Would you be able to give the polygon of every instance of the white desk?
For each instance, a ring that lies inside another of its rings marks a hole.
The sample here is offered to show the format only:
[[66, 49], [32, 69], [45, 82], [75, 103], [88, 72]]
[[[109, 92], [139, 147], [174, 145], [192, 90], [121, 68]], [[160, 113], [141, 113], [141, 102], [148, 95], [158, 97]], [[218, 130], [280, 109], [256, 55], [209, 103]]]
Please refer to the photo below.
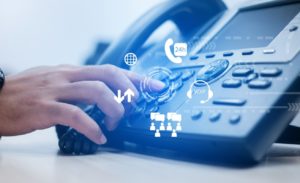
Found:
[[[162, 158], [132, 153], [120, 152], [100, 152], [96, 155], [82, 156], [65, 156], [58, 154], [58, 150], [57, 141], [53, 129], [37, 132], [32, 134], [18, 137], [4, 138], [0, 141], [0, 182], [22, 183], [26, 182], [51, 183], [57, 182], [72, 183], [81, 182], [92, 183], [107, 182], [154, 183], [163, 181], [172, 183], [183, 182], [219, 182], [240, 183], [244, 182], [255, 183], [262, 182], [266, 183], [299, 182], [300, 178], [300, 146], [289, 146], [288, 151], [285, 146], [276, 148], [277, 150], [276, 154], [282, 156], [270, 156], [265, 161], [258, 165], [253, 167], [240, 169], [236, 168], [224, 167]], [[278, 153], [278, 149], [283, 150]]]

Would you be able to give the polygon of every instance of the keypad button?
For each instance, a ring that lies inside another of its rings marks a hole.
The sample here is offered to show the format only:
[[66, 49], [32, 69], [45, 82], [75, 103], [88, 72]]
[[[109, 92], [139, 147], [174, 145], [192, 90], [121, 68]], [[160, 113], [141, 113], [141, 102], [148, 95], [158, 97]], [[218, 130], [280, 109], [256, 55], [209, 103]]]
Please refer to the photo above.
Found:
[[247, 55], [251, 55], [255, 52], [251, 50], [247, 51], [243, 51], [242, 54], [242, 55], [247, 56]]
[[193, 61], [198, 59], [200, 57], [197, 55], [193, 55], [195, 56], [191, 56], [190, 59], [190, 60], [194, 60]]
[[197, 111], [193, 111], [191, 117], [192, 120], [196, 120], [200, 119], [203, 113], [202, 111], [198, 110]]
[[243, 68], [238, 68], [233, 71], [232, 74], [234, 77], [246, 77], [254, 72], [255, 71], [251, 68], [246, 68], [247, 67]]
[[208, 54], [204, 57], [209, 58], [214, 58], [215, 56], [215, 54]]
[[225, 88], [237, 88], [241, 86], [242, 84], [241, 80], [239, 79], [227, 79], [223, 81], [222, 86]]
[[273, 54], [277, 51], [274, 49], [266, 49], [262, 51], [264, 52], [262, 53], [267, 54]]
[[182, 72], [173, 72], [170, 76], [170, 78], [169, 76], [170, 81], [174, 81], [178, 79], [178, 77], [179, 79], [182, 74]]
[[209, 118], [210, 121], [213, 122], [217, 122], [221, 117], [221, 113], [217, 112], [216, 113], [212, 113]]
[[236, 124], [240, 122], [241, 118], [241, 116], [237, 114], [232, 116], [231, 116], [229, 120], [230, 123], [232, 124]]
[[264, 77], [275, 77], [279, 76], [282, 72], [282, 70], [278, 68], [266, 68], [262, 70], [261, 71], [260, 75]]
[[234, 53], [232, 52], [227, 52], [223, 53], [224, 58], [225, 57], [229, 57], [234, 55]]
[[270, 87], [272, 83], [270, 82], [272, 81], [260, 79], [256, 79], [258, 80], [254, 80], [250, 82], [249, 82], [248, 86], [250, 87], [248, 88], [257, 89], [266, 89]]
[[229, 64], [228, 60], [225, 60], [221, 59], [223, 60], [218, 60], [211, 63], [207, 65], [200, 69], [198, 73], [197, 74], [197, 80], [202, 80], [208, 82], [213, 79], [214, 79], [219, 76], [226, 71], [227, 68]]
[[170, 98], [170, 94], [166, 94], [165, 96], [160, 97], [157, 99], [157, 103], [160, 105], [166, 103]]
[[244, 78], [244, 83], [246, 83], [246, 84], [252, 81], [253, 80], [257, 79], [259, 76], [257, 73], [254, 73], [250, 74], [245, 80]]
[[192, 78], [195, 73], [195, 71], [191, 70], [193, 71], [187, 71], [183, 72], [182, 76], [181, 77], [182, 81], [185, 81], [191, 78], [191, 76]]
[[177, 80], [179, 81], [175, 82], [174, 86], [174, 90], [178, 90], [182, 88], [183, 86], [183, 82], [181, 80]]
[[213, 102], [213, 104], [218, 105], [223, 105], [238, 106], [242, 106], [246, 104], [247, 100], [243, 99], [214, 99]]

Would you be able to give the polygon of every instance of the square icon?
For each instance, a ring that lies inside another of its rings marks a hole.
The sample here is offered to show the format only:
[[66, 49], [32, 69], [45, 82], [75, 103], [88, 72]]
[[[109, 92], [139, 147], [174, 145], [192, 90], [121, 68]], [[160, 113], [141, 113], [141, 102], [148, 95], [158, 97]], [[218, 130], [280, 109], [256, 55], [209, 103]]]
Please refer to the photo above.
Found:
[[186, 56], [187, 54], [187, 44], [185, 43], [175, 43], [174, 46], [174, 55], [180, 57]]

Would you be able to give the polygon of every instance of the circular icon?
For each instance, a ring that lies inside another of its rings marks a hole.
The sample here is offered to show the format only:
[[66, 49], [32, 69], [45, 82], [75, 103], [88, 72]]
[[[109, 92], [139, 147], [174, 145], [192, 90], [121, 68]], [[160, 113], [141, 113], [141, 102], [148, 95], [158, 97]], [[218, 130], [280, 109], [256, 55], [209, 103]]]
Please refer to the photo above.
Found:
[[131, 66], [136, 64], [138, 59], [137, 60], [137, 56], [133, 53], [127, 53], [124, 57], [124, 61], [127, 65]]
[[[168, 100], [172, 97], [175, 92], [174, 85], [174, 83], [170, 81], [170, 77], [172, 72], [169, 69], [161, 67], [156, 67], [148, 73], [145, 78], [140, 84], [140, 90], [145, 99], [152, 100], [159, 99], [164, 100]], [[158, 91], [154, 88], [152, 88], [153, 84], [150, 83], [154, 81], [152, 80], [158, 80], [164, 83], [165, 84], [165, 88], [159, 91]]]

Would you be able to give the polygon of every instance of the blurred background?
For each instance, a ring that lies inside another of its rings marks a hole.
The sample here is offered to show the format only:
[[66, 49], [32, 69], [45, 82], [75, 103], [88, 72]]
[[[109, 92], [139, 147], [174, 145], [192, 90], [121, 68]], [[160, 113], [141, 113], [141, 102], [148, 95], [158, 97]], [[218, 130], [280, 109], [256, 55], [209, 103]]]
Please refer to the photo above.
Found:
[[[0, 67], [7, 71], [18, 72], [28, 68], [40, 65], [74, 64], [78, 65], [83, 63], [94, 51], [95, 47], [99, 41], [111, 41], [118, 38], [133, 22], [147, 11], [157, 4], [166, 0], [88, 0], [84, 1], [74, 0], [0, 0]], [[240, 4], [248, 0], [226, 0], [227, 5], [231, 8]]]

